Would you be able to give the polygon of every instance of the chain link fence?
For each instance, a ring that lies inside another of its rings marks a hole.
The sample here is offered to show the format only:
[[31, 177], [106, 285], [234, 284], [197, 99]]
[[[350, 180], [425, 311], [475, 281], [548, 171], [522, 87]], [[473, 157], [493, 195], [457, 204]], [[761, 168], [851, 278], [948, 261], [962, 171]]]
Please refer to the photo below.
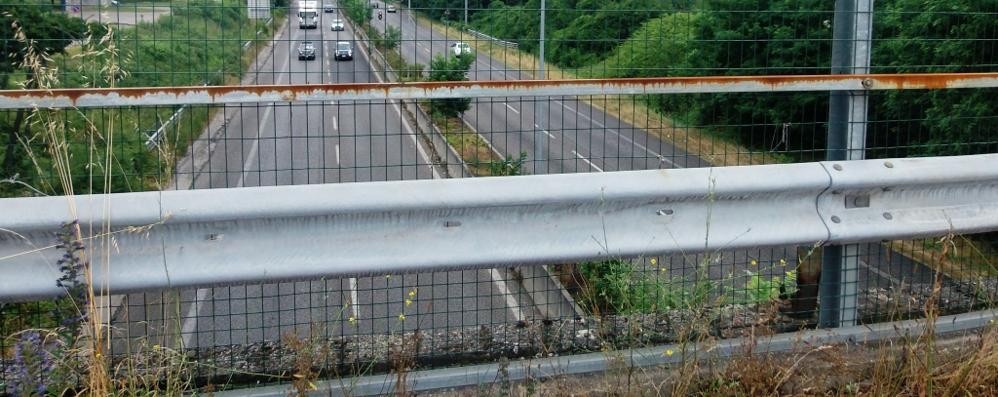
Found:
[[[16, 394], [36, 379], [52, 379], [50, 388], [81, 383], [85, 372], [62, 371], [46, 362], [25, 362], [31, 349], [53, 351], [93, 333], [89, 320], [102, 320], [110, 371], [122, 376], [138, 367], [146, 387], [169, 387], [167, 379], [207, 388], [296, 381], [295, 374], [343, 376], [584, 352], [687, 340], [695, 334], [734, 338], [760, 326], [782, 333], [817, 326], [822, 246], [811, 246], [612, 258], [583, 263], [354, 277], [150, 292], [93, 299], [73, 295], [60, 299], [0, 304], [0, 393]], [[537, 1], [469, 2], [466, 21], [463, 1], [436, 0], [415, 4], [357, 0], [319, 1], [315, 11], [298, 2], [275, 1], [268, 19], [253, 18], [241, 1], [150, 1], [61, 7], [45, 2], [0, 0], [0, 90], [94, 87], [165, 87], [219, 85], [345, 84], [362, 90], [367, 83], [427, 81], [581, 79], [828, 74], [831, 68], [835, 11], [832, 2], [653, 1], [589, 2], [550, 0], [543, 11]], [[828, 156], [829, 96], [827, 90], [783, 93], [709, 93], [282, 102], [244, 104], [0, 110], [0, 194], [9, 197], [159, 190], [202, 189], [663, 169], [822, 161]], [[845, 255], [858, 261], [854, 306], [859, 324], [921, 317], [932, 299], [945, 314], [993, 307], [998, 294], [998, 233], [916, 240], [872, 242], [852, 246]], [[881, 0], [873, 6], [869, 72], [882, 74], [995, 72], [998, 68], [998, 2]], [[998, 153], [998, 101], [993, 88], [967, 89], [900, 89], [869, 92], [864, 155], [870, 158]], [[77, 258], [71, 226], [64, 235], [34, 244], [64, 244], [69, 258]], [[61, 281], [72, 291], [80, 259], [52, 262], [73, 276]], [[81, 247], [97, 266], [102, 246], [84, 242]], [[318, 28], [301, 30], [298, 21], [316, 13]], [[481, 34], [518, 45], [499, 45]]]

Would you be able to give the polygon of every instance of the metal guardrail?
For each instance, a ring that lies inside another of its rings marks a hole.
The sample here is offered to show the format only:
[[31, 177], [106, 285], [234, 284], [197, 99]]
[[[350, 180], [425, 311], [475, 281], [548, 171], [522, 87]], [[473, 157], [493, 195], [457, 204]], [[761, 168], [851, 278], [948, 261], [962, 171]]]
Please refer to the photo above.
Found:
[[456, 98], [611, 95], [679, 94], [692, 93], [732, 93], [818, 91], [855, 91], [878, 90], [982, 88], [998, 88], [998, 73], [940, 73], [936, 74], [867, 74], [843, 75], [751, 76], [667, 77], [614, 79], [522, 80], [395, 83], [299, 84], [273, 85], [190, 87], [83, 88], [39, 90], [0, 90], [0, 109], [32, 108], [37, 107], [55, 108], [125, 106], [151, 106], [309, 101], [340, 101]]
[[853, 242], [993, 230], [998, 227], [998, 154], [953, 157], [850, 161], [758, 166], [509, 177], [149, 192], [64, 197], [0, 199], [0, 299], [16, 300], [58, 295], [56, 260], [63, 254], [50, 245], [61, 224], [78, 218], [85, 230], [101, 230], [102, 225], [112, 225], [115, 250], [108, 264], [95, 265], [94, 283], [116, 293], [165, 288], [454, 268], [511, 266], [697, 250], [701, 251], [763, 246]]
[[172, 114], [170, 118], [152, 133], [148, 138], [145, 143], [147, 149], [152, 149], [159, 146], [159, 144], [167, 127], [174, 123], [182, 114], [185, 110], [187, 106], [181, 106], [177, 111]]
[[500, 46], [508, 48], [517, 49], [518, 47], [518, 43], [509, 41], [502, 40], [491, 36], [484, 33], [480, 32], [470, 29], [466, 30], [473, 36], [484, 40], [488, 40]]

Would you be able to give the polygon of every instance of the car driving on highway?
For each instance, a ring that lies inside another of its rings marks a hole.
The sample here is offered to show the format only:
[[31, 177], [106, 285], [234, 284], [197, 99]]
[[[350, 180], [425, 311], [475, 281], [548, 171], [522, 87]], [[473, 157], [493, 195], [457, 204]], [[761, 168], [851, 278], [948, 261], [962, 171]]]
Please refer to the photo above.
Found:
[[298, 49], [298, 60], [315, 60], [315, 48], [312, 42], [308, 41], [304, 41], [299, 44]]
[[336, 42], [335, 53], [335, 60], [352, 60], [353, 58], [352, 43], [344, 41]]
[[460, 56], [464, 54], [471, 54], [472, 50], [469, 44], [465, 42], [457, 42], [453, 43], [449, 46], [451, 52], [456, 56]]
[[325, 2], [323, 5], [323, 9], [325, 13], [330, 13], [335, 12], [335, 8], [332, 2]]
[[341, 19], [334, 19], [331, 24], [331, 30], [334, 31], [344, 31], [344, 21]]
[[395, 13], [396, 11], [396, 7], [393, 5], [388, 5], [387, 8], [387, 12], [390, 13]]

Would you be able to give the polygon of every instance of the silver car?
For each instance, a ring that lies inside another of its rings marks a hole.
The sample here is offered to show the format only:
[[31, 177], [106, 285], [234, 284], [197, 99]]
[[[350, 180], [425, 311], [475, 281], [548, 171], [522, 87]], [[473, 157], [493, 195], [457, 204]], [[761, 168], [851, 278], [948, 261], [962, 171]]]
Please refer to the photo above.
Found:
[[344, 31], [344, 21], [341, 19], [334, 19], [332, 22], [331, 26], [331, 30], [334, 31]]

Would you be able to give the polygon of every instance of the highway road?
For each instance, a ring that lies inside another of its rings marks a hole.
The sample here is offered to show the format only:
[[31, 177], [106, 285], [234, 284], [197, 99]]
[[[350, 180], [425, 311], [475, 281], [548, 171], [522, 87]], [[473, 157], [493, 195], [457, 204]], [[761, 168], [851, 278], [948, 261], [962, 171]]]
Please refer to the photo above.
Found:
[[[657, 137], [590, 106], [574, 97], [547, 98], [514, 97], [510, 98], [481, 98], [473, 101], [471, 109], [461, 117], [503, 155], [528, 152], [528, 160], [534, 158], [533, 154], [536, 125], [543, 130], [547, 140], [547, 167], [542, 173], [593, 172], [710, 166], [704, 160], [683, 151]], [[375, 16], [370, 23], [383, 33], [389, 25], [399, 28], [402, 35], [399, 52], [407, 62], [429, 65], [432, 57], [440, 55], [449, 56], [448, 47], [454, 41], [427, 26], [417, 24], [405, 8], [396, 13], [384, 13], [381, 21]], [[520, 71], [479, 52], [468, 76], [470, 80], [520, 80], [534, 78], [524, 71]], [[544, 119], [538, 122], [535, 112], [540, 112]], [[380, 3], [383, 10], [386, 4]]]
[[[538, 111], [543, 115], [543, 132], [548, 140], [546, 173], [593, 172], [700, 167], [711, 165], [695, 155], [684, 152], [668, 142], [603, 112], [574, 97], [543, 98], [516, 97], [512, 98], [481, 98], [473, 101], [470, 109], [461, 118], [504, 156], [526, 151], [529, 159], [533, 158], [535, 131], [539, 125], [536, 116]], [[788, 269], [777, 265], [780, 259], [795, 264], [797, 257], [796, 247], [765, 247], [752, 250], [661, 257], [657, 260], [666, 267], [668, 277], [685, 277], [692, 282], [701, 264], [709, 263], [708, 272], [711, 279], [730, 279], [748, 271], [760, 272], [766, 276], [781, 275]], [[455, 41], [425, 25], [418, 24], [408, 9], [400, 7], [398, 13], [384, 13], [381, 21], [374, 15], [370, 23], [383, 34], [389, 25], [400, 29], [402, 38], [398, 50], [407, 62], [428, 65], [434, 56], [450, 56], [449, 45]], [[916, 282], [931, 282], [927, 268], [885, 248], [879, 244], [860, 245], [859, 281], [862, 286], [881, 287]], [[468, 76], [470, 80], [511, 80], [534, 79], [530, 74], [478, 52]], [[752, 260], [764, 265], [756, 268], [751, 265]]]
[[[152, 344], [206, 347], [279, 340], [287, 332], [307, 335], [312, 332], [325, 336], [383, 334], [405, 329], [450, 329], [512, 322], [537, 316], [527, 297], [503, 270], [490, 269], [305, 281], [273, 284], [232, 286], [130, 295], [113, 323], [118, 340], [146, 340]], [[395, 103], [382, 102], [282, 103], [226, 107], [201, 139], [211, 139], [210, 154], [190, 160], [191, 168], [177, 170], [192, 177], [190, 189], [423, 179], [440, 177]], [[709, 166], [702, 159], [684, 152], [650, 134], [571, 97], [534, 100], [530, 98], [491, 98], [476, 100], [462, 118], [504, 155], [533, 150], [535, 111], [543, 112], [550, 159], [546, 173], [589, 172]], [[343, 32], [332, 32], [328, 27], [337, 14], [323, 12], [319, 30], [300, 30], [293, 18], [261, 54], [243, 84], [270, 84], [380, 81], [366, 54], [355, 44], [355, 59], [344, 63], [332, 60], [335, 41], [357, 39], [349, 23]], [[797, 256], [794, 247], [784, 247], [722, 253], [708, 260], [704, 255], [661, 257], [671, 276], [692, 276], [698, 264], [711, 260], [710, 277], [716, 279], [747, 269], [751, 258], [767, 264]], [[433, 54], [445, 54], [450, 41], [428, 27], [416, 26], [405, 10], [372, 21], [382, 32], [387, 25], [402, 26], [401, 52], [408, 61], [428, 64]], [[863, 266], [887, 272], [861, 271], [862, 281], [884, 285], [908, 279], [905, 274], [925, 275], [912, 264], [899, 259], [893, 268], [880, 263], [893, 255], [868, 248]], [[527, 75], [479, 53], [470, 79], [522, 79]], [[297, 61], [296, 47], [303, 39], [319, 43], [316, 61]]]
[[[382, 275], [257, 285], [242, 285], [129, 295], [113, 324], [118, 343], [113, 350], [122, 352], [124, 340], [167, 346], [206, 347], [279, 340], [285, 334], [292, 331], [303, 337], [312, 332], [325, 336], [385, 334], [401, 330], [453, 328], [517, 321], [533, 313], [514, 283], [507, 283], [505, 271], [487, 269], [399, 275]], [[181, 164], [193, 164], [177, 173], [191, 173], [192, 189], [221, 188], [319, 183], [340, 183], [440, 178], [406, 120], [401, 117], [397, 103], [380, 102], [304, 103], [276, 103], [257, 106], [227, 106], [200, 139], [211, 139], [210, 154]], [[335, 13], [321, 13], [320, 29], [300, 30], [293, 9], [290, 22], [276, 35], [271, 46], [264, 50], [242, 82], [248, 84], [328, 83], [378, 82], [367, 55], [355, 44], [353, 61], [334, 61], [335, 42], [356, 40], [349, 23], [344, 31], [334, 32], [329, 28]], [[297, 60], [297, 43], [307, 40], [317, 45], [316, 61]]]

